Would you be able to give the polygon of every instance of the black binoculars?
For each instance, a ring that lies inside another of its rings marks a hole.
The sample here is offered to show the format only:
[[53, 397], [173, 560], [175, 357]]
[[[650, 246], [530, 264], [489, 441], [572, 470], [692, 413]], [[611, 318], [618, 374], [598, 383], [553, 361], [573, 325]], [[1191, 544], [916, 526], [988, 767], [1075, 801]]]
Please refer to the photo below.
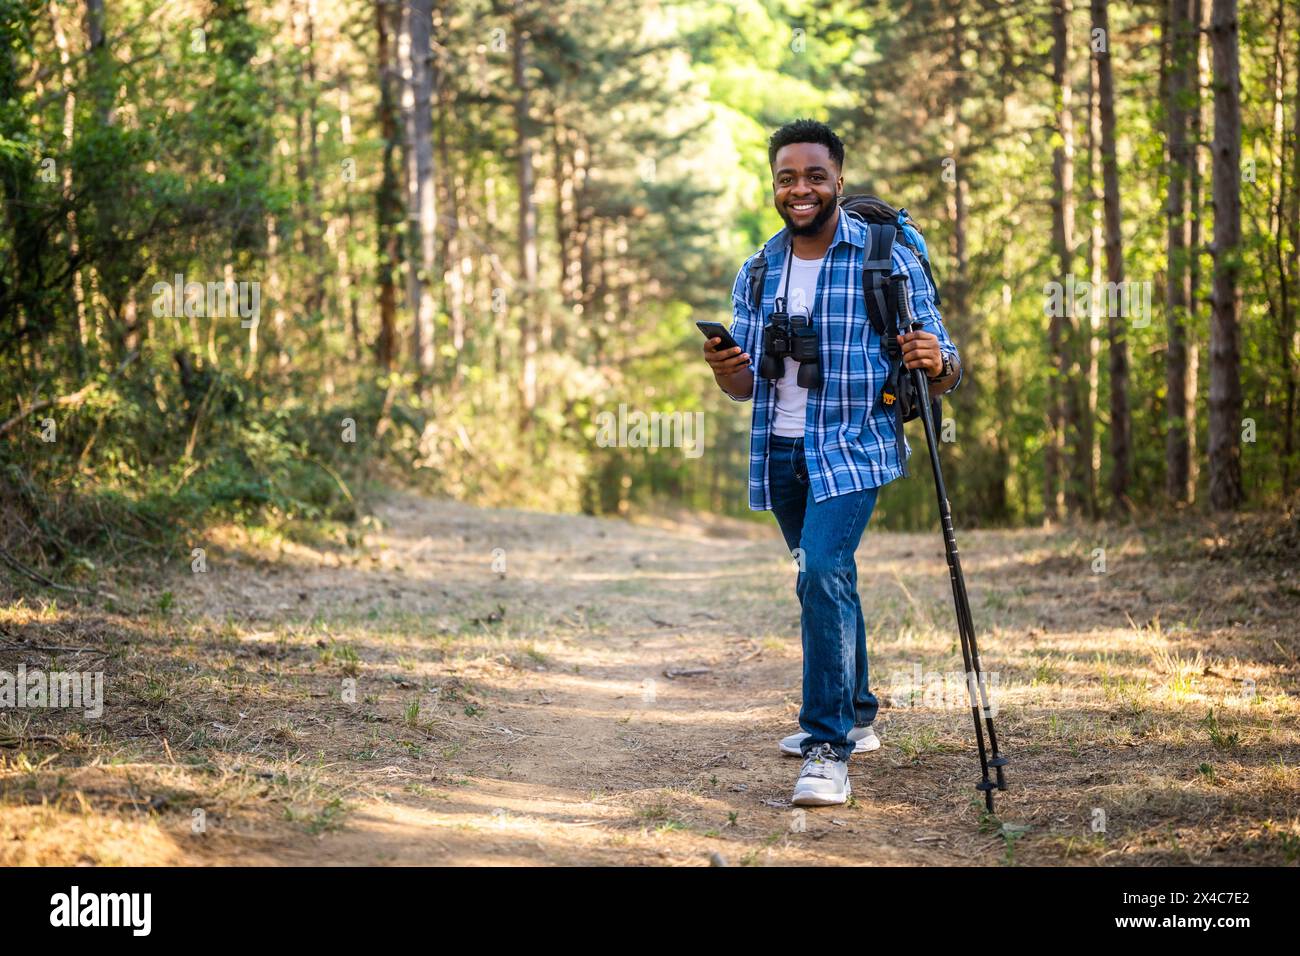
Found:
[[770, 381], [780, 379], [784, 373], [784, 358], [789, 357], [800, 363], [797, 378], [798, 385], [805, 388], [815, 388], [821, 386], [821, 377], [817, 331], [812, 327], [810, 316], [805, 312], [787, 313], [785, 299], [779, 297], [774, 301], [775, 310], [769, 317], [763, 330], [759, 374]]

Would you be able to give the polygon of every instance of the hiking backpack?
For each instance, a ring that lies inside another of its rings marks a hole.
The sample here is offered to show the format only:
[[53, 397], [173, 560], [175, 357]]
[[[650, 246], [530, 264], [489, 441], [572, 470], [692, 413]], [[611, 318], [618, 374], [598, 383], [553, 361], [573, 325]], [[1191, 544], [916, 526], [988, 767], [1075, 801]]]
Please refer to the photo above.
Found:
[[[869, 195], [840, 196], [838, 201], [842, 210], [862, 221], [867, 227], [868, 237], [864, 250], [862, 283], [867, 316], [880, 339], [888, 362], [888, 371], [880, 399], [897, 414], [897, 445], [904, 475], [909, 475], [905, 454], [903, 423], [920, 416], [920, 397], [915, 395], [911, 376], [902, 364], [901, 348], [897, 342], [901, 282], [891, 280], [893, 242], [900, 241], [917, 256], [937, 306], [941, 301], [928, 258], [928, 248], [920, 231], [905, 209], [896, 209], [877, 197]], [[762, 299], [767, 270], [766, 256], [761, 253], [752, 261], [749, 276], [750, 299], [757, 314], [762, 315]], [[935, 422], [942, 419], [940, 399], [932, 398], [931, 406]]]

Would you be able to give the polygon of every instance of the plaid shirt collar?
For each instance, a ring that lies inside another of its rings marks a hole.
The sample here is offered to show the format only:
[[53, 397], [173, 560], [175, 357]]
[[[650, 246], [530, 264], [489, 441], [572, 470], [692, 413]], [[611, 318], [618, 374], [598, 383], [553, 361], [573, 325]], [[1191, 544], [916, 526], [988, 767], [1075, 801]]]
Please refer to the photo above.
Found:
[[[855, 216], [845, 213], [841, 207], [837, 209], [838, 222], [835, 234], [825, 254], [830, 255], [830, 250], [845, 242], [860, 247], [865, 247], [867, 231], [865, 224]], [[784, 227], [767, 241], [763, 247], [769, 273], [782, 268], [784, 260], [787, 255], [792, 238], [788, 227]]]

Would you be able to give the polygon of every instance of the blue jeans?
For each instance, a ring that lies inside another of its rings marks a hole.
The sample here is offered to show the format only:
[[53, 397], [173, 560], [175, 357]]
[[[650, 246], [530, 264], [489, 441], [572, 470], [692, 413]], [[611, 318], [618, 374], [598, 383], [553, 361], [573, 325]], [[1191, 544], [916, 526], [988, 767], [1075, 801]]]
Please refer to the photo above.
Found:
[[769, 477], [774, 513], [789, 549], [802, 548], [803, 568], [797, 575], [796, 592], [802, 608], [803, 687], [800, 726], [810, 736], [800, 745], [803, 753], [828, 742], [840, 758], [847, 761], [851, 747], [847, 735], [852, 728], [873, 723], [880, 703], [870, 691], [864, 616], [857, 591], [856, 550], [873, 511], [879, 488], [833, 496], [817, 504], [810, 490], [803, 451], [803, 439], [772, 435], [769, 456]]

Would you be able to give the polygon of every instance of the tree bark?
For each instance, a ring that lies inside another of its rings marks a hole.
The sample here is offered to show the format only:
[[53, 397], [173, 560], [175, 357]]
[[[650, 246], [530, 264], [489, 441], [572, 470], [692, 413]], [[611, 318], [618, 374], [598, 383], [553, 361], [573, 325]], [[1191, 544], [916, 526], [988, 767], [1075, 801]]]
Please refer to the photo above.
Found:
[[1194, 495], [1190, 469], [1191, 451], [1190, 425], [1194, 413], [1195, 391], [1189, 391], [1188, 361], [1189, 313], [1193, 296], [1189, 256], [1193, 255], [1187, 187], [1195, 161], [1191, 130], [1190, 102], [1197, 79], [1196, 45], [1199, 41], [1193, 0], [1169, 0], [1167, 13], [1168, 45], [1166, 100], [1168, 159], [1166, 290], [1167, 345], [1165, 359], [1166, 385], [1166, 494], [1176, 505], [1192, 502]]
[[[107, 41], [103, 0], [86, 0], [84, 23], [88, 60], [86, 78], [89, 91], [88, 100], [93, 105], [91, 123], [103, 127], [113, 126], [115, 119], [115, 93], [114, 60]], [[88, 326], [86, 331], [92, 355], [103, 352], [102, 345], [107, 339], [103, 308], [99, 298], [101, 275], [92, 258], [85, 270], [85, 301], [88, 305], [87, 314]], [[81, 190], [93, 197], [96, 193], [96, 184], [80, 181]], [[74, 170], [74, 181], [79, 179]], [[105, 197], [95, 196], [101, 201]]]
[[1214, 272], [1210, 336], [1209, 469], [1210, 503], [1217, 510], [1237, 509], [1244, 497], [1241, 472], [1240, 431], [1242, 427], [1242, 400], [1239, 362], [1239, 259], [1241, 239], [1240, 176], [1241, 127], [1237, 0], [1214, 0], [1209, 36], [1214, 65], [1214, 131], [1212, 149], [1214, 220]]
[[436, 217], [432, 122], [432, 30], [433, 0], [406, 0], [404, 21], [406, 38], [407, 79], [404, 101], [407, 107], [407, 194], [409, 250], [408, 291], [412, 316], [411, 343], [417, 378], [417, 387], [422, 393], [429, 387], [434, 365], [434, 301], [430, 288], [435, 267]]
[[[1296, 207], [1288, 208], [1288, 132], [1285, 123], [1287, 93], [1286, 78], [1287, 0], [1277, 0], [1274, 18], [1273, 106], [1273, 137], [1272, 150], [1275, 157], [1269, 227], [1269, 234], [1272, 238], [1271, 265], [1277, 276], [1277, 293], [1270, 292], [1270, 307], [1276, 322], [1275, 344], [1282, 376], [1282, 425], [1281, 484], [1283, 499], [1289, 498], [1292, 488], [1292, 471], [1294, 407], [1296, 388], [1295, 336], [1297, 303], [1292, 288], [1294, 278], [1289, 243], [1295, 229]], [[1296, 87], [1300, 91], [1300, 76]]]
[[[48, 11], [53, 36], [60, 61], [62, 82], [64, 86], [64, 104], [63, 127], [65, 155], [71, 157], [73, 148], [76, 110], [75, 75], [70, 66], [69, 46], [55, 0], [49, 0]], [[83, 376], [87, 373], [86, 354], [87, 344], [85, 301], [81, 268], [73, 266], [72, 287], [74, 329], [69, 343], [75, 358], [78, 373]], [[65, 200], [67, 204], [68, 253], [70, 261], [76, 263], [81, 256], [74, 200], [73, 170], [71, 162], [64, 160], [61, 176]]]
[[1104, 242], [1102, 220], [1102, 207], [1100, 151], [1100, 121], [1097, 92], [1097, 65], [1094, 57], [1090, 57], [1087, 62], [1088, 82], [1088, 200], [1090, 221], [1087, 249], [1087, 269], [1091, 292], [1086, 319], [1081, 319], [1081, 328], [1086, 321], [1086, 412], [1081, 427], [1081, 444], [1086, 450], [1088, 459], [1087, 478], [1088, 515], [1095, 518], [1098, 513], [1099, 482], [1101, 469], [1101, 451], [1096, 424], [1099, 393], [1100, 316], [1099, 307], [1099, 293], [1102, 283], [1101, 255]]
[[299, 195], [301, 244], [307, 268], [304, 311], [315, 323], [324, 312], [325, 286], [325, 270], [318, 267], [322, 259], [324, 225], [322, 216], [321, 180], [317, 126], [319, 90], [317, 83], [315, 43], [317, 0], [306, 0], [301, 17], [295, 13], [296, 27], [302, 29], [300, 42], [305, 55], [306, 65], [301, 78], [295, 75], [296, 101], [304, 105], [297, 113]]
[[[1091, 0], [1092, 27], [1106, 37], [1106, 51], [1094, 53], [1098, 70], [1098, 88], [1103, 176], [1106, 263], [1107, 281], [1113, 289], [1124, 289], [1124, 267], [1122, 255], [1121, 211], [1115, 127], [1114, 86], [1111, 63], [1108, 0]], [[1130, 478], [1131, 431], [1128, 398], [1129, 363], [1128, 359], [1126, 319], [1119, 309], [1108, 309], [1107, 323], [1110, 387], [1110, 446], [1112, 470], [1109, 483], [1113, 507], [1118, 512], [1131, 512], [1128, 490]]]
[[[462, 269], [459, 235], [460, 223], [460, 208], [456, 171], [452, 164], [448, 142], [448, 129], [454, 118], [453, 103], [448, 86], [447, 65], [435, 57], [431, 68], [438, 119], [436, 126], [437, 178], [441, 183], [441, 194], [438, 206], [440, 218], [435, 219], [440, 240], [439, 249], [443, 280], [444, 309], [449, 317], [452, 352], [450, 382], [453, 394], [458, 387], [462, 370], [461, 353], [465, 345], [464, 277]], [[440, 7], [435, 12], [435, 33], [441, 36], [447, 32], [449, 15]]]
[[948, 300], [951, 304], [948, 318], [960, 328], [966, 327], [969, 289], [968, 220], [968, 189], [964, 166], [964, 153], [968, 132], [963, 116], [963, 107], [966, 91], [962, 61], [964, 38], [960, 4], [953, 16], [949, 52], [949, 66], [953, 78], [950, 94], [949, 127], [952, 131], [950, 150], [954, 175], [950, 212], [953, 225], [953, 256], [955, 272], [948, 285]]
[[[1204, 206], [1203, 184], [1206, 180], [1205, 115], [1206, 102], [1203, 91], [1209, 87], [1211, 79], [1208, 45], [1204, 42], [1209, 20], [1209, 0], [1192, 0], [1193, 21], [1196, 26], [1196, 69], [1197, 81], [1194, 85], [1190, 116], [1190, 134], [1194, 147], [1189, 181], [1191, 226], [1190, 231], [1189, 288], [1189, 328], [1199, 329], [1199, 318], [1207, 298], [1202, 292], [1202, 258], [1204, 254], [1202, 224]], [[1200, 472], [1200, 461], [1198, 453], [1198, 409], [1200, 345], [1195, 335], [1189, 335], [1186, 342], [1187, 354], [1187, 389], [1191, 399], [1188, 407], [1189, 483], [1193, 489], [1194, 500]]]
[[[1061, 296], [1062, 310], [1050, 318], [1049, 345], [1054, 371], [1051, 386], [1051, 424], [1045, 465], [1047, 514], [1052, 517], [1063, 514], [1076, 516], [1083, 512], [1086, 495], [1086, 449], [1080, 433], [1082, 414], [1080, 409], [1077, 353], [1079, 340], [1072, 296]], [[1061, 285], [1066, 288], [1072, 277], [1075, 241], [1073, 90], [1071, 78], [1072, 0], [1053, 0], [1052, 15], [1053, 39], [1053, 80], [1057, 95], [1056, 114], [1058, 140], [1053, 151], [1052, 241]]]
[[[1289, 497], [1290, 487], [1291, 424], [1289, 420], [1289, 395], [1293, 389], [1294, 364], [1292, 355], [1293, 311], [1288, 265], [1287, 156], [1287, 132], [1285, 124], [1286, 80], [1285, 72], [1287, 0], [1277, 0], [1273, 20], [1272, 115], [1270, 151], [1275, 160], [1271, 164], [1269, 217], [1266, 235], [1271, 238], [1268, 265], [1263, 271], [1270, 315], [1276, 324], [1276, 333], [1272, 336], [1282, 377], [1283, 399], [1282, 403], [1283, 431], [1280, 461], [1283, 498]], [[1276, 276], [1276, 289], [1268, 277], [1270, 272]], [[1269, 405], [1270, 396], [1266, 392], [1265, 407]]]
[[1283, 485], [1284, 495], [1289, 498], [1293, 487], [1292, 464], [1296, 449], [1297, 379], [1296, 357], [1300, 352], [1300, 343], [1297, 339], [1297, 312], [1300, 308], [1300, 18], [1297, 18], [1294, 54], [1293, 125], [1291, 140], [1291, 202], [1290, 215], [1282, 221], [1287, 221], [1290, 241], [1289, 272], [1291, 287], [1290, 304], [1284, 336], [1284, 346], [1287, 350], [1287, 374], [1284, 421], [1285, 431], [1284, 448]]
[[570, 146], [572, 135], [559, 115], [553, 117], [553, 163], [556, 187], [556, 202], [555, 219], [558, 263], [559, 267], [559, 300], [561, 311], [561, 319], [556, 330], [554, 349], [562, 351], [567, 347], [568, 325], [576, 299], [574, 285], [576, 272], [574, 258], [575, 244], [574, 205], [574, 162]]
[[[947, 93], [948, 104], [944, 124], [950, 132], [947, 147], [952, 174], [947, 201], [948, 220], [951, 224], [951, 271], [945, 281], [943, 314], [945, 322], [959, 348], [966, 344], [968, 354], [976, 333], [970, 318], [970, 263], [968, 237], [971, 224], [969, 202], [969, 176], [966, 166], [970, 133], [967, 118], [969, 88], [963, 58], [967, 43], [967, 16], [963, 0], [953, 0], [947, 39], [947, 65], [950, 83]], [[971, 497], [984, 502], [997, 497], [997, 491], [989, 489], [989, 483], [1005, 480], [1003, 476], [991, 474], [991, 470], [968, 469], [970, 477], [980, 476], [983, 480], [980, 488], [971, 488]], [[978, 407], [983, 389], [979, 377], [966, 374], [960, 400], [969, 407]], [[960, 485], [964, 478], [964, 461], [955, 458], [948, 467], [951, 484]]]
[[396, 356], [396, 289], [394, 273], [400, 260], [400, 251], [397, 225], [401, 215], [400, 197], [395, 155], [399, 144], [394, 94], [393, 15], [394, 0], [375, 0], [379, 89], [379, 121], [383, 145], [381, 181], [376, 197], [377, 215], [378, 273], [380, 328], [376, 345], [376, 360], [381, 369], [391, 370]]
[[512, 68], [515, 91], [514, 118], [517, 155], [516, 169], [518, 204], [517, 239], [520, 288], [519, 317], [521, 360], [521, 424], [530, 429], [537, 396], [535, 309], [538, 266], [537, 237], [537, 218], [534, 196], [535, 184], [528, 76], [528, 33], [520, 3], [516, 2], [512, 19]]
[[336, 47], [335, 62], [339, 77], [339, 97], [340, 133], [345, 152], [344, 159], [352, 164], [344, 173], [343, 186], [343, 231], [338, 240], [338, 297], [348, 319], [349, 357], [355, 362], [360, 360], [365, 351], [360, 324], [358, 283], [353, 273], [352, 245], [354, 232], [353, 195], [356, 170], [356, 162], [352, 129], [350, 77], [345, 66], [338, 63], [338, 48]]

